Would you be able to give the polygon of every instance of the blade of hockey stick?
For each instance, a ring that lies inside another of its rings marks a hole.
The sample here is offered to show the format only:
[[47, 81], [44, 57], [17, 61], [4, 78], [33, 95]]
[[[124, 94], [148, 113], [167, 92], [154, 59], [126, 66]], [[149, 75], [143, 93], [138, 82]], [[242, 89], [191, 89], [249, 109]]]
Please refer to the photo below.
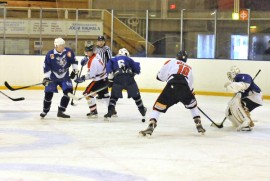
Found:
[[104, 89], [108, 88], [108, 86], [104, 86], [106, 87], [103, 87], [95, 91], [83, 96], [79, 97], [78, 97], [71, 93], [68, 93], [68, 96], [73, 99], [78, 101], [82, 99], [93, 95], [99, 92]]
[[26, 89], [27, 88], [39, 85], [40, 85], [44, 84], [42, 82], [40, 83], [30, 85], [17, 88], [14, 88], [9, 85], [7, 81], [5, 81], [4, 84], [9, 90], [14, 91], [22, 89]]
[[13, 101], [21, 101], [26, 99], [24, 97], [18, 98], [12, 98], [1, 91], [0, 92], [2, 94]]
[[205, 113], [198, 107], [199, 111], [203, 114], [204, 114], [204, 116], [208, 118], [208, 120], [212, 122], [215, 126], [219, 128], [223, 128], [223, 125], [219, 125], [216, 123]]

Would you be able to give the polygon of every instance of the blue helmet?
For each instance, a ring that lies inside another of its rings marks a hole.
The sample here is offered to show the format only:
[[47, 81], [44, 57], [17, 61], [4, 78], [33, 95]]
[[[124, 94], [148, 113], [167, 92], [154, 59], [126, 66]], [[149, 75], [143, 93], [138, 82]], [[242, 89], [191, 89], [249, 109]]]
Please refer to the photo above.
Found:
[[183, 50], [179, 51], [176, 55], [176, 59], [181, 60], [185, 62], [187, 61], [188, 56], [186, 51]]

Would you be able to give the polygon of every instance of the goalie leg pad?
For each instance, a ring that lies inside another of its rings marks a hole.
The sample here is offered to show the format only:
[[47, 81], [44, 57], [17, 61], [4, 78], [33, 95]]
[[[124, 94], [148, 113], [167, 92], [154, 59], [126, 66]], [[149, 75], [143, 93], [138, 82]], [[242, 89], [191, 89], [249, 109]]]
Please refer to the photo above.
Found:
[[238, 95], [237, 95], [228, 103], [228, 107], [226, 110], [226, 116], [232, 123], [234, 127], [239, 127], [236, 129], [240, 130], [245, 127], [254, 126], [254, 125], [249, 115], [248, 111], [244, 111], [246, 110], [242, 107], [240, 96]]

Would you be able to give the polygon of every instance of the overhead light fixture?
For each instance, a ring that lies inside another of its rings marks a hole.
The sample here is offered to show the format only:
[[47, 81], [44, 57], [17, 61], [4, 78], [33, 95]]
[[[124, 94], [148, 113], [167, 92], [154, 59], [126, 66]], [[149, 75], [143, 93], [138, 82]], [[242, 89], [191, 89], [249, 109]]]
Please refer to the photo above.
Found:
[[239, 13], [232, 13], [232, 19], [235, 20], [239, 20]]

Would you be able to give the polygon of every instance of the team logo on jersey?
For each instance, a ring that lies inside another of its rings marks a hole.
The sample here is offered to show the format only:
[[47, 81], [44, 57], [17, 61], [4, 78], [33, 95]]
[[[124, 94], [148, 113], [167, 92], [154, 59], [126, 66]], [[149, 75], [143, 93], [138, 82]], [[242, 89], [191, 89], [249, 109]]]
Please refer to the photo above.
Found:
[[50, 58], [53, 59], [54, 59], [54, 54], [50, 54]]
[[56, 58], [57, 62], [57, 64], [61, 66], [61, 67], [65, 67], [65, 66], [67, 63], [66, 59], [66, 55], [63, 55], [63, 57], [60, 56]]
[[67, 57], [69, 57], [70, 59], [71, 55], [71, 52], [69, 52], [71, 51], [67, 52]]

